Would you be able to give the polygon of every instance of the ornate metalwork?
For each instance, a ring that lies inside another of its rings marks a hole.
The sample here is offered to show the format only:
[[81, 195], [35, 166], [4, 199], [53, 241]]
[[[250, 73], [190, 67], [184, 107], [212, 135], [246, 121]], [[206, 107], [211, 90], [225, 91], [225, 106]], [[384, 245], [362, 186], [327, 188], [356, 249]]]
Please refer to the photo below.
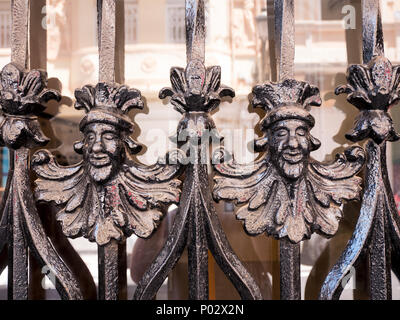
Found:
[[46, 265], [56, 277], [56, 287], [63, 299], [81, 299], [82, 295], [77, 282], [72, 273], [54, 249], [46, 235], [37, 212], [30, 185], [29, 172], [29, 149], [46, 144], [48, 140], [41, 130], [37, 116], [45, 108], [42, 104], [52, 99], [59, 100], [61, 95], [55, 90], [47, 89], [47, 73], [38, 70], [26, 71], [11, 62], [3, 68], [0, 75], [0, 102], [2, 113], [0, 120], [0, 144], [15, 150], [14, 165], [14, 171], [7, 186], [8, 190], [5, 202], [1, 225], [8, 225], [3, 231], [1, 247], [3, 247], [7, 238], [3, 232], [7, 231], [10, 242], [8, 248], [12, 253], [16, 248], [23, 260], [14, 260], [11, 265], [13, 282], [11, 286], [10, 298], [17, 299], [27, 299], [27, 263], [27, 246], [31, 249], [40, 265]]
[[220, 84], [221, 70], [218, 66], [204, 68], [204, 0], [186, 0], [187, 56], [188, 63], [186, 68], [171, 68], [171, 75], [172, 88], [163, 88], [158, 96], [162, 99], [171, 96], [171, 102], [183, 116], [178, 125], [177, 135], [179, 147], [187, 152], [188, 160], [185, 169], [185, 176], [179, 208], [165, 245], [140, 282], [133, 299], [152, 299], [181, 256], [186, 246], [188, 247], [189, 270], [189, 299], [208, 300], [208, 248], [218, 264], [234, 285], [243, 299], [261, 299], [261, 293], [255, 282], [234, 253], [229, 244], [218, 220], [213, 204], [207, 173], [208, 145], [211, 136], [219, 137], [215, 129], [215, 125], [209, 113], [217, 107], [224, 96], [234, 96], [233, 90]]
[[399, 74], [400, 66], [393, 67], [387, 58], [376, 56], [366, 65], [353, 65], [349, 67], [347, 76], [348, 84], [337, 88], [335, 94], [348, 93], [348, 101], [359, 109], [360, 113], [356, 118], [353, 130], [345, 136], [350, 140], [355, 141], [369, 140], [366, 144], [367, 156], [367, 168], [365, 174], [365, 190], [359, 219], [352, 237], [339, 260], [332, 269], [325, 281], [320, 294], [320, 299], [338, 299], [343, 289], [340, 283], [358, 259], [364, 248], [368, 251], [370, 258], [370, 291], [371, 299], [391, 299], [390, 271], [391, 267], [391, 254], [398, 256], [398, 251], [400, 244], [400, 222], [389, 181], [386, 164], [386, 141], [397, 141], [400, 137], [394, 130], [392, 120], [388, 112], [388, 108], [399, 100]]
[[[359, 147], [352, 147], [346, 150], [344, 155], [337, 155], [336, 160], [331, 163], [320, 163], [309, 158], [310, 152], [319, 148], [320, 142], [309, 133], [314, 124], [315, 120], [307, 110], [310, 106], [319, 106], [321, 102], [318, 89], [305, 82], [293, 80], [294, 42], [294, 1], [274, 1], [276, 39], [279, 39], [276, 49], [278, 60], [278, 74], [281, 81], [277, 83], [268, 82], [253, 88], [253, 107], [262, 106], [267, 113], [261, 122], [261, 128], [264, 133], [263, 137], [255, 141], [255, 150], [266, 153], [253, 164], [243, 165], [237, 163], [232, 159], [214, 167], [219, 172], [215, 177], [214, 199], [235, 200], [237, 204], [246, 204], [237, 211], [237, 218], [244, 221], [245, 230], [251, 235], [257, 235], [264, 232], [282, 240], [280, 244], [281, 284], [281, 299], [300, 299], [300, 253], [298, 242], [309, 238], [314, 231], [331, 238], [337, 231], [342, 214], [340, 207], [344, 200], [357, 200], [361, 191], [361, 178], [355, 176], [362, 168], [365, 158], [363, 149]], [[226, 153], [221, 151], [217, 157], [223, 158]]]
[[[353, 127], [346, 137], [355, 143], [367, 139], [365, 149], [353, 145], [329, 163], [321, 163], [312, 159], [310, 153], [320, 147], [321, 142], [310, 134], [316, 119], [309, 113], [310, 106], [321, 106], [320, 90], [306, 82], [294, 80], [294, 0], [274, 0], [276, 52], [278, 80], [253, 87], [252, 104], [265, 110], [266, 114], [260, 123], [264, 136], [254, 141], [255, 151], [263, 153], [253, 164], [239, 164], [223, 147], [213, 154], [214, 186], [211, 190], [207, 169], [210, 141], [222, 141], [210, 114], [217, 108], [224, 97], [234, 97], [234, 90], [221, 84], [221, 70], [219, 66], [205, 67], [205, 25], [203, 0], [186, 0], [187, 68], [171, 68], [171, 87], [160, 90], [159, 99], [170, 98], [172, 104], [183, 116], [178, 125], [176, 138], [179, 149], [170, 152], [153, 166], [143, 166], [132, 158], [142, 147], [130, 137], [136, 127], [127, 113], [133, 108], [143, 108], [143, 101], [140, 92], [123, 85], [123, 62], [119, 32], [123, 32], [116, 20], [118, 10], [123, 2], [116, 0], [98, 0], [99, 81], [96, 86], [87, 85], [75, 91], [75, 108], [85, 110], [86, 114], [79, 124], [84, 138], [74, 145], [75, 152], [83, 155], [83, 161], [71, 166], [60, 166], [48, 150], [38, 150], [30, 160], [30, 150], [49, 142], [39, 126], [38, 115], [45, 109], [44, 104], [50, 100], [60, 100], [60, 93], [47, 88], [47, 73], [39, 70], [28, 71], [28, 24], [29, 0], [13, 0], [12, 62], [0, 71], [0, 145], [10, 148], [10, 170], [0, 210], [0, 252], [7, 246], [9, 258], [9, 299], [28, 299], [28, 255], [30, 251], [41, 266], [47, 266], [56, 279], [55, 285], [62, 299], [83, 299], [82, 291], [75, 276], [54, 248], [45, 232], [34, 201], [54, 202], [58, 209], [57, 218], [65, 235], [71, 238], [83, 236], [99, 245], [99, 299], [118, 299], [126, 286], [124, 258], [126, 238], [133, 234], [146, 239], [153, 234], [169, 203], [179, 204], [179, 210], [164, 246], [139, 283], [133, 299], [152, 299], [187, 247], [189, 267], [189, 299], [208, 299], [208, 249], [243, 299], [263, 299], [260, 290], [252, 277], [231, 248], [215, 212], [213, 201], [227, 200], [243, 206], [236, 213], [248, 235], [255, 236], [264, 233], [280, 240], [281, 299], [300, 299], [300, 243], [316, 232], [328, 238], [334, 236], [338, 229], [344, 201], [359, 200], [362, 179], [356, 176], [366, 161], [365, 186], [359, 219], [352, 237], [341, 256], [328, 275], [321, 289], [319, 299], [338, 299], [343, 289], [342, 281], [363, 254], [368, 254], [370, 299], [391, 299], [391, 276], [392, 262], [400, 261], [400, 221], [390, 185], [386, 164], [386, 142], [399, 140], [400, 136], [395, 130], [388, 109], [400, 100], [400, 66], [393, 66], [384, 56], [383, 36], [379, 0], [363, 0], [363, 64], [349, 66], [347, 74], [347, 84], [337, 88], [335, 94], [347, 94], [348, 101], [360, 110]], [[30, 163], [37, 176], [34, 199], [29, 176]]]
[[320, 163], [309, 158], [310, 152], [320, 148], [320, 142], [309, 133], [315, 121], [306, 108], [312, 105], [320, 105], [319, 89], [304, 82], [293, 80], [286, 80], [280, 83], [267, 83], [253, 88], [253, 105], [262, 107], [268, 112], [261, 122], [261, 128], [265, 134], [254, 143], [258, 152], [265, 152], [262, 157], [253, 164], [242, 165], [232, 160], [214, 166], [219, 174], [215, 176], [214, 199], [235, 200], [237, 204], [246, 204], [237, 211], [237, 218], [244, 221], [245, 230], [251, 235], [257, 235], [264, 232], [279, 239], [287, 237], [293, 244], [309, 238], [314, 231], [331, 238], [337, 231], [342, 214], [340, 207], [344, 200], [357, 200], [361, 191], [361, 178], [355, 176], [363, 166], [365, 157], [362, 147], [352, 147], [347, 149], [344, 155], [337, 155], [336, 160], [331, 163]]
[[172, 178], [179, 171], [180, 165], [168, 165], [165, 160], [149, 167], [139, 165], [130, 159], [127, 150], [134, 155], [142, 148], [129, 136], [133, 131], [133, 125], [126, 113], [133, 108], [142, 108], [143, 104], [139, 91], [122, 85], [99, 83], [95, 87], [87, 85], [75, 92], [76, 101], [75, 109], [85, 109], [87, 115], [80, 121], [80, 129], [84, 135], [84, 139], [74, 145], [75, 152], [83, 154], [83, 162], [67, 167], [60, 166], [48, 151], [41, 150], [35, 153], [32, 160], [32, 166], [38, 177], [36, 181], [36, 198], [40, 201], [52, 201], [64, 207], [57, 213], [57, 220], [60, 221], [65, 235], [72, 238], [83, 236], [102, 245], [109, 243], [111, 239], [121, 241], [133, 233], [140, 237], [147, 237], [151, 235], [162, 215], [160, 204], [179, 203], [180, 181]]
[[329, 273], [321, 289], [319, 299], [338, 299], [343, 289], [342, 280], [349, 272], [351, 267], [356, 264], [361, 255], [367, 254], [369, 263], [369, 281], [370, 299], [375, 300], [382, 300], [391, 299], [391, 261], [399, 261], [400, 237], [400, 222], [389, 180], [386, 163], [386, 141], [397, 141], [400, 137], [395, 131], [388, 109], [399, 100], [399, 66], [392, 66], [389, 60], [384, 57], [384, 47], [381, 17], [378, 0], [363, 0], [362, 4], [363, 14], [363, 55], [364, 65], [351, 65], [347, 71], [347, 84], [336, 88], [336, 94], [346, 93], [348, 101], [360, 110], [360, 114], [356, 118], [353, 130], [345, 136], [352, 141], [361, 141], [366, 139], [367, 163], [365, 174], [365, 189], [359, 218], [353, 234], [341, 256]]
[[122, 279], [119, 270], [121, 258], [125, 253], [124, 240], [133, 233], [140, 237], [150, 237], [163, 215], [165, 205], [179, 202], [180, 188], [181, 182], [173, 177], [180, 172], [179, 152], [172, 152], [152, 166], [144, 166], [134, 161], [129, 154], [136, 154], [141, 150], [141, 146], [129, 136], [134, 132], [134, 125], [127, 113], [133, 108], [144, 108], [140, 91], [115, 83], [116, 71], [115, 58], [111, 62], [105, 60], [115, 56], [116, 34], [106, 23], [115, 26], [116, 12], [116, 0], [105, 0], [98, 3], [99, 19], [100, 79], [105, 79], [95, 86], [87, 85], [75, 91], [75, 109], [85, 109], [86, 115], [80, 122], [80, 129], [84, 136], [83, 140], [75, 143], [74, 150], [83, 155], [83, 160], [75, 165], [65, 167], [58, 164], [49, 151], [41, 150], [35, 153], [32, 160], [32, 166], [38, 177], [36, 181], [36, 197], [38, 201], [55, 202], [60, 208], [56, 219], [61, 222], [64, 235], [73, 238], [83, 236], [99, 244], [99, 299], [117, 299], [122, 288], [120, 283]]

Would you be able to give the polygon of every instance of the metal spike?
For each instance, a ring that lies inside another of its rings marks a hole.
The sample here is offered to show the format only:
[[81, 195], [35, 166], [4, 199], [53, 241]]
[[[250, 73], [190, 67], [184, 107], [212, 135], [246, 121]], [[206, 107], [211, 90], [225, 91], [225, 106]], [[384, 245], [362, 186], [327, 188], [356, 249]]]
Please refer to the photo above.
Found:
[[275, 48], [276, 52], [278, 75], [278, 80], [281, 81], [295, 77], [294, 76], [295, 41], [295, 34], [294, 11], [294, 0], [274, 0], [275, 24], [275, 35], [276, 43]]
[[363, 49], [363, 63], [366, 64], [371, 60], [373, 56], [379, 55], [384, 56], [384, 40], [383, 36], [381, 14], [380, 9], [379, 0], [362, 0], [362, 27]]
[[198, 60], [204, 63], [205, 59], [205, 13], [204, 0], [186, 0], [186, 43], [187, 59], [187, 63], [192, 60]]

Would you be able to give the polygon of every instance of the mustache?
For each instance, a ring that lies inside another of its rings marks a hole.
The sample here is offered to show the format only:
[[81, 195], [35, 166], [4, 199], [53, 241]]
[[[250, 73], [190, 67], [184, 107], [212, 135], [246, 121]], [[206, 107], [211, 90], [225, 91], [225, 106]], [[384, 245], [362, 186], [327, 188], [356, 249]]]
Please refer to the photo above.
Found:
[[125, 159], [124, 158], [124, 152], [120, 151], [116, 152], [113, 153], [106, 150], [98, 152], [90, 152], [88, 151], [84, 152], [84, 155], [86, 159], [90, 158], [91, 157], [101, 157], [106, 156], [113, 160]]
[[296, 152], [300, 152], [304, 154], [308, 154], [308, 148], [304, 148], [299, 146], [299, 147], [294, 148], [289, 146], [286, 146], [281, 149], [278, 149], [278, 153], [281, 154], [285, 152], [293, 153]]

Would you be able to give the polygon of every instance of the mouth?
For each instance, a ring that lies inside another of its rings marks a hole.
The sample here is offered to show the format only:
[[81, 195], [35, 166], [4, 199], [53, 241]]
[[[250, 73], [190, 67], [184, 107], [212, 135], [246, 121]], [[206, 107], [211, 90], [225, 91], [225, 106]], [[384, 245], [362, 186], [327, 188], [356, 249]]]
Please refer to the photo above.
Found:
[[111, 161], [110, 160], [109, 156], [104, 154], [99, 154], [95, 155], [90, 155], [89, 158], [89, 162], [92, 166], [97, 167], [103, 167], [109, 165]]
[[298, 150], [287, 150], [282, 153], [282, 158], [288, 162], [292, 164], [295, 164], [301, 162], [304, 156], [302, 152]]

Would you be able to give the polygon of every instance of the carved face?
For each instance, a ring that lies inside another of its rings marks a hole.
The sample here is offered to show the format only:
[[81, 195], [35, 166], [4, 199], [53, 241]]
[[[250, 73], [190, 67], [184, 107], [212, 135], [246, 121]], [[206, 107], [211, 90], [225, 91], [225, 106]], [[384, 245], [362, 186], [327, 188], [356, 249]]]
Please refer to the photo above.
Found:
[[309, 127], [305, 121], [294, 119], [288, 119], [286, 120], [278, 121], [270, 127], [268, 133], [269, 149], [272, 161], [282, 175], [290, 180], [294, 180], [299, 178], [307, 166], [310, 150]]
[[96, 182], [104, 182], [109, 179], [117, 172], [118, 168], [124, 159], [124, 146], [119, 133], [114, 126], [108, 124], [98, 123], [92, 123], [87, 125], [84, 131], [85, 138], [84, 140], [83, 153], [84, 159], [88, 167], [91, 178]]

